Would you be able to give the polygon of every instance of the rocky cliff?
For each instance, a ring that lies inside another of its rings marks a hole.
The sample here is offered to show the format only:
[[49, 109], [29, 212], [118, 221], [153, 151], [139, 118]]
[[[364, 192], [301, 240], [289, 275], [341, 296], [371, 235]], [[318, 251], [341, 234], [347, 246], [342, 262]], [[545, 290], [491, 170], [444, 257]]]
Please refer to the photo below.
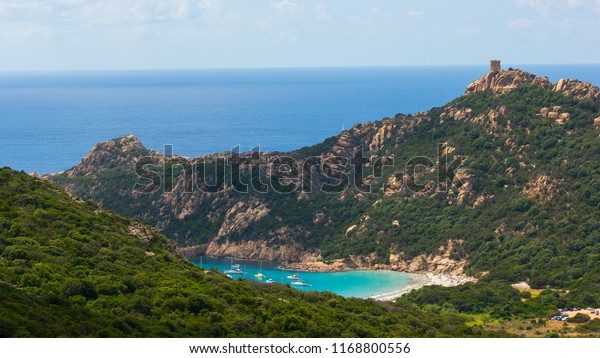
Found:
[[77, 165], [66, 172], [67, 177], [88, 176], [96, 173], [100, 170], [106, 169], [117, 166], [126, 166], [139, 160], [144, 155], [151, 155], [153, 152], [146, 149], [138, 138], [131, 134], [110, 141], [96, 144], [92, 149]]
[[[294, 190], [281, 194], [271, 190], [240, 193], [233, 183], [224, 183], [218, 191], [199, 190], [198, 180], [185, 169], [170, 180], [163, 181], [172, 189], [143, 193], [131, 191], [139, 179], [133, 167], [143, 157], [156, 157], [158, 165], [172, 168], [186, 162], [217, 168], [227, 154], [208, 155], [198, 158], [166, 157], [147, 149], [132, 135], [99, 144], [74, 168], [50, 179], [80, 196], [97, 201], [107, 208], [145, 220], [179, 244], [181, 250], [190, 253], [285, 261], [292, 267], [314, 270], [360, 268], [386, 268], [413, 272], [426, 271], [459, 273], [465, 270], [485, 272], [497, 263], [484, 260], [490, 246], [501, 247], [515, 238], [542, 236], [542, 217], [562, 217], [593, 204], [591, 193], [573, 199], [583, 186], [566, 182], [564, 177], [579, 172], [594, 176], [596, 155], [593, 150], [581, 154], [578, 141], [592, 148], [598, 135], [600, 90], [589, 83], [573, 80], [561, 80], [555, 84], [546, 79], [517, 69], [490, 73], [468, 85], [464, 96], [430, 111], [358, 124], [316, 147], [283, 154], [295, 160], [284, 174], [274, 169], [273, 160], [282, 153], [266, 153], [262, 156], [242, 154], [237, 157], [241, 175], [246, 183], [269, 175], [282, 184], [300, 183]], [[371, 188], [368, 192], [355, 187], [334, 193], [306, 189], [354, 177], [347, 160], [356, 156], [360, 151], [366, 159], [362, 178]], [[510, 223], [501, 215], [494, 215], [513, 205], [524, 211]], [[455, 160], [463, 157], [464, 161], [453, 167]]]

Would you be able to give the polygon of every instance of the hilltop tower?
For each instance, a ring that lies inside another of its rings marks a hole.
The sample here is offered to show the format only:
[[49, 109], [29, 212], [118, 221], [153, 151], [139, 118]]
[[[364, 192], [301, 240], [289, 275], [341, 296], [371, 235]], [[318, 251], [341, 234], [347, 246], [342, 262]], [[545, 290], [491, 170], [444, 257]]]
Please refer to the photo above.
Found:
[[491, 60], [490, 63], [490, 72], [500, 72], [501, 70], [501, 61], [499, 60]]

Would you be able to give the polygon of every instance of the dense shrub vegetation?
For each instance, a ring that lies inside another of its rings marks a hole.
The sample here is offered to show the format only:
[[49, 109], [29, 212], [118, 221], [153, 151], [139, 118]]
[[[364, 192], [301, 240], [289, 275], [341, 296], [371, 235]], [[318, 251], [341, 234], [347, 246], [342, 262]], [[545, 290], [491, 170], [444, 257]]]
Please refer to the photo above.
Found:
[[455, 313], [429, 314], [412, 305], [402, 308], [359, 299], [346, 299], [330, 293], [305, 293], [280, 284], [266, 285], [254, 282], [234, 281], [217, 272], [205, 271], [174, 253], [170, 242], [130, 219], [101, 209], [95, 204], [74, 199], [70, 195], [48, 183], [4, 167], [0, 172], [0, 337], [287, 337], [481, 336], [490, 334], [466, 324], [469, 318]]

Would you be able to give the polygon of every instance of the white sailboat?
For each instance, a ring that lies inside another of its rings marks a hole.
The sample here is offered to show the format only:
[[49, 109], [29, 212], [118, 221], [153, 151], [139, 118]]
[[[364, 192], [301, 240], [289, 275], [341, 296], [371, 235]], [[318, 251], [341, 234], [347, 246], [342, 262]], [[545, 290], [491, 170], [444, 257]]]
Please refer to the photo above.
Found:
[[258, 273], [254, 275], [257, 279], [261, 280], [267, 277], [263, 274], [262, 273], [262, 259], [260, 262], [260, 268]]

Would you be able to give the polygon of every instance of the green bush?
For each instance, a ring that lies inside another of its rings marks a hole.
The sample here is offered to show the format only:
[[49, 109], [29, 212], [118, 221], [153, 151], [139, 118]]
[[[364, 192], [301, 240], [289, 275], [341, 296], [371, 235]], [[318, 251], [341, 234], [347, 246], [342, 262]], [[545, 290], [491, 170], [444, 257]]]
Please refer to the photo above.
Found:
[[62, 285], [62, 290], [63, 294], [67, 297], [76, 296], [81, 296], [87, 299], [97, 299], [98, 295], [94, 284], [88, 281], [79, 279], [67, 279]]
[[591, 319], [588, 315], [580, 313], [578, 313], [573, 317], [569, 318], [568, 321], [572, 323], [585, 323], [591, 320]]

